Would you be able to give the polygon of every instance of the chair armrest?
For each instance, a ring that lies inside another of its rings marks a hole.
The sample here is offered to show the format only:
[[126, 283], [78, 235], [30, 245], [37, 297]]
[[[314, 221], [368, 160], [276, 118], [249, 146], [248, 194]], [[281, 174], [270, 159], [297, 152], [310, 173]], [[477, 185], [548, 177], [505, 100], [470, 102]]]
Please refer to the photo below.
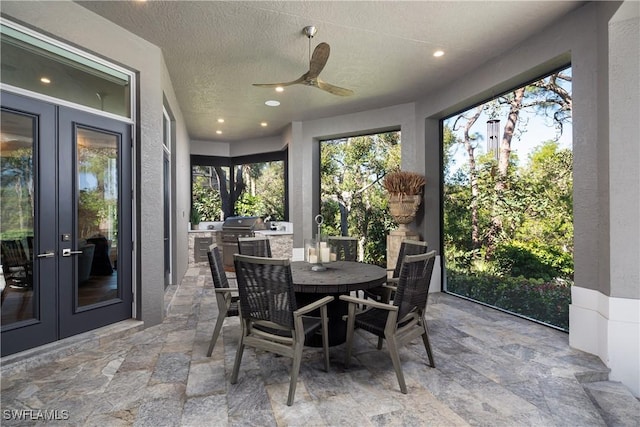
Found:
[[293, 312], [294, 316], [299, 316], [310, 312], [320, 308], [325, 305], [334, 300], [334, 297], [330, 296], [326, 296], [314, 302], [304, 306]]
[[399, 278], [387, 278], [387, 284], [393, 284], [397, 285], [399, 282]]
[[214, 288], [214, 291], [218, 293], [222, 293], [233, 292], [237, 293], [238, 292], [238, 288]]
[[349, 295], [340, 295], [339, 299], [353, 304], [363, 304], [367, 306], [367, 307], [371, 307], [383, 309], [390, 311], [397, 311], [398, 307], [390, 304], [378, 302], [376, 301], [353, 297]]

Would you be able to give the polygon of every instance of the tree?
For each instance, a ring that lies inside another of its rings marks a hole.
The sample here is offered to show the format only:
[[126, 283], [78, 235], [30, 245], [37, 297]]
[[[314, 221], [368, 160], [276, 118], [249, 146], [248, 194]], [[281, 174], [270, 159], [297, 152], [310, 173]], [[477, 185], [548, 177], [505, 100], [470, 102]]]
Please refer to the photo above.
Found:
[[474, 142], [479, 138], [477, 134], [471, 135], [470, 130], [476, 122], [485, 108], [481, 105], [468, 117], [462, 114], [456, 119], [453, 126], [453, 130], [457, 130], [458, 120], [464, 121], [463, 130], [463, 137], [462, 142], [467, 153], [469, 180], [471, 191], [470, 207], [471, 211], [471, 237], [473, 249], [477, 249], [481, 245], [480, 236], [480, 232], [478, 222], [478, 199], [479, 195], [475, 151], [476, 147]]

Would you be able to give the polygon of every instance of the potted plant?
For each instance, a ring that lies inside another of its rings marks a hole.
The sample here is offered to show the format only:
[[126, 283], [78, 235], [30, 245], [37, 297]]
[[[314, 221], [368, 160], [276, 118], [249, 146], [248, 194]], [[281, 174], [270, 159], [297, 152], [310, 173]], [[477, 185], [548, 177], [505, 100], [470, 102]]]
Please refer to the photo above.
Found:
[[194, 208], [191, 211], [190, 219], [191, 225], [191, 229], [193, 230], [197, 230], [200, 222], [201, 220], [201, 216], [198, 210]]
[[407, 224], [413, 221], [419, 206], [422, 200], [422, 194], [426, 181], [423, 175], [414, 172], [400, 171], [395, 171], [387, 174], [384, 179], [383, 185], [389, 194], [389, 205], [390, 213], [398, 223], [400, 230], [408, 230]]

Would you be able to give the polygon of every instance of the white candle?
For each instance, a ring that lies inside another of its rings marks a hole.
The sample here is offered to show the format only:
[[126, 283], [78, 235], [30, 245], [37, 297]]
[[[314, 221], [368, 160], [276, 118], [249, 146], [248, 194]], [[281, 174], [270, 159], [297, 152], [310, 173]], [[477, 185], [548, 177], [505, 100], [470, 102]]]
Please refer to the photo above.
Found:
[[309, 263], [313, 264], [317, 264], [317, 256], [315, 255], [311, 255], [310, 253], [309, 258]]
[[332, 262], [338, 261], [337, 260], [337, 254], [335, 253], [331, 253], [330, 257]]
[[320, 244], [320, 248], [327, 248], [327, 242], [321, 241]]
[[321, 247], [320, 251], [321, 253], [320, 258], [321, 262], [330, 262], [330, 248], [326, 247]]

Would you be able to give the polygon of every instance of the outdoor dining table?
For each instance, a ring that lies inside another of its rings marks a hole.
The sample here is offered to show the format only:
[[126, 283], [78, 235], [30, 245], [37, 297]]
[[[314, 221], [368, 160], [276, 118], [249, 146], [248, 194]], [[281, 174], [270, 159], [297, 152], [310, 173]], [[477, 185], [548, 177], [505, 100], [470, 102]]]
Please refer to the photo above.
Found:
[[[367, 289], [383, 285], [388, 277], [385, 269], [375, 265], [358, 262], [344, 261], [338, 261], [325, 264], [326, 270], [322, 271], [312, 271], [312, 264], [302, 261], [291, 262], [292, 277], [298, 305], [302, 306], [310, 303], [326, 295], [335, 296], [335, 300], [327, 306], [329, 321], [329, 345], [333, 346], [343, 343], [346, 339], [346, 323], [342, 317], [347, 314], [347, 303], [338, 299], [339, 295], [346, 294], [354, 291]], [[306, 345], [321, 346], [321, 337], [315, 337]]]

